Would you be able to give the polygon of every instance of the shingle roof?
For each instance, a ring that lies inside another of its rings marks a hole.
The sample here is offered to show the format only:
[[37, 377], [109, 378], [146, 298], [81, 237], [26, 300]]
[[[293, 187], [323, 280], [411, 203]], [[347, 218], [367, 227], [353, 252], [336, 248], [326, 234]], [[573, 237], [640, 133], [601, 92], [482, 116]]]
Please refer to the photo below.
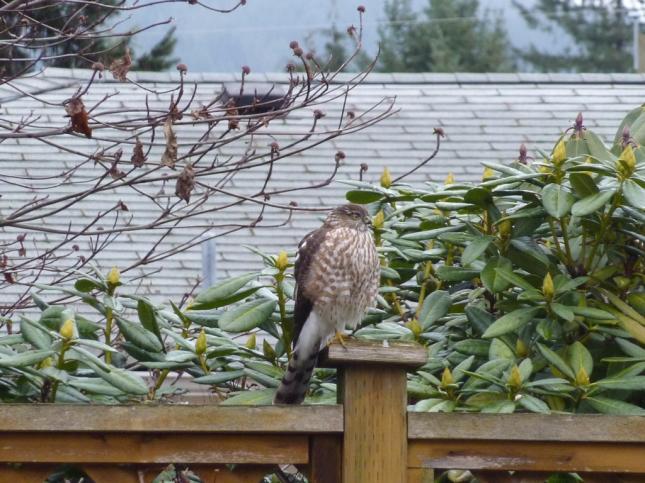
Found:
[[[550, 150], [554, 141], [573, 121], [579, 111], [584, 113], [585, 125], [607, 140], [612, 138], [620, 121], [629, 110], [645, 101], [645, 74], [458, 74], [371, 74], [365, 83], [354, 90], [350, 100], [350, 108], [365, 108], [382, 98], [396, 96], [397, 114], [370, 128], [322, 145], [281, 162], [274, 175], [274, 188], [322, 180], [328, 176], [336, 150], [343, 150], [347, 156], [337, 178], [357, 178], [360, 163], [369, 164], [366, 181], [376, 181], [384, 167], [388, 166], [394, 175], [405, 172], [427, 156], [434, 146], [433, 128], [442, 126], [447, 136], [438, 157], [408, 180], [414, 185], [429, 180], [441, 180], [451, 171], [458, 180], [477, 180], [481, 176], [483, 160], [505, 163], [516, 158], [520, 144], [525, 142], [530, 152], [537, 149]], [[299, 213], [286, 227], [246, 230], [217, 239], [217, 278], [250, 271], [259, 266], [258, 258], [242, 248], [244, 243], [272, 253], [284, 249], [293, 250], [302, 235], [319, 224], [318, 215]], [[68, 155], [36, 139], [7, 140], [0, 144], [0, 167], [3, 174], [37, 175], [52, 174], [75, 161]], [[202, 272], [201, 250], [198, 246], [163, 262], [162, 271], [147, 279], [141, 290], [159, 299], [178, 299]], [[59, 101], [72, 95], [90, 71], [49, 69], [38, 76], [19, 80], [14, 85], [42, 99]], [[0, 87], [0, 118], [16, 120], [30, 112], [41, 115], [44, 122], [53, 126], [64, 126], [67, 122], [59, 110], [4, 85]], [[124, 266], [147, 250], [153, 238], [144, 232], [123, 236], [102, 253], [97, 261], [103, 267]], [[142, 90], [106, 79], [95, 84], [84, 98], [88, 106], [117, 89], [122, 93], [116, 101], [107, 100], [102, 108], [123, 109], [123, 103], [140, 104], [144, 102]], [[188, 74], [188, 80], [197, 84], [196, 102], [209, 100], [228, 82], [239, 81], [239, 74]], [[303, 205], [335, 205], [343, 202], [346, 186], [336, 183], [324, 188], [289, 195]], [[26, 201], [34, 194], [27, 190], [3, 183], [0, 201], [0, 215]], [[130, 78], [147, 87], [163, 90], [164, 85], [177, 82], [177, 73], [131, 73]], [[132, 212], [145, 216], [147, 209], [140, 196], [105, 193], [92, 203], [114, 204], [119, 198], [130, 206]], [[49, 221], [62, 224], [87, 219], [96, 205], [82, 204]], [[236, 188], [250, 192], [262, 180], [263, 172], [249, 171], [234, 180]], [[218, 219], [238, 222], [251, 216], [251, 208], [243, 205], [217, 215]], [[285, 74], [253, 74], [246, 79], [249, 87], [256, 83], [281, 83], [287, 81]], [[273, 128], [291, 132], [302, 128], [303, 115], [292, 115]], [[99, 141], [62, 135], [57, 141], [80, 146], [99, 146]], [[196, 140], [197, 133], [188, 125], [177, 129], [179, 139]], [[183, 230], [167, 240], [169, 244], [183, 242], [197, 231]], [[167, 109], [168, 99], [150, 95], [151, 108]], [[342, 111], [342, 98], [323, 106], [330, 115]], [[279, 222], [279, 213], [267, 213], [265, 223]], [[241, 153], [245, 146], [240, 144], [229, 147], [230, 154]], [[3, 236], [9, 236], [15, 231], [7, 230]], [[91, 165], [85, 173], [91, 174]]]

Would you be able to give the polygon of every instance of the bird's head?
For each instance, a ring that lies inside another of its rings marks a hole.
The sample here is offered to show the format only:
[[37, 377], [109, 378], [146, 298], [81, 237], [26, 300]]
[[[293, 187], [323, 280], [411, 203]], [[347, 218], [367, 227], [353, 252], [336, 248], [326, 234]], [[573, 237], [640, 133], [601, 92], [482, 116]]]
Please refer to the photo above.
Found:
[[354, 204], [345, 204], [333, 209], [328, 216], [325, 223], [332, 226], [342, 226], [362, 230], [370, 229], [372, 223], [370, 215], [364, 207]]

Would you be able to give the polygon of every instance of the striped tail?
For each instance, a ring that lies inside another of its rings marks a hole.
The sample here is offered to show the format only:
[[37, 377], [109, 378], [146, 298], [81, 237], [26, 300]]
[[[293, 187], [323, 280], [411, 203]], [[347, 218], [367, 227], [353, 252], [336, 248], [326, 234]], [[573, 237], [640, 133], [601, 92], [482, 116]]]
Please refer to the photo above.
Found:
[[301, 332], [285, 373], [274, 397], [274, 404], [299, 404], [303, 402], [316, 364], [322, 340], [319, 324], [314, 312], [312, 312], [305, 323]]

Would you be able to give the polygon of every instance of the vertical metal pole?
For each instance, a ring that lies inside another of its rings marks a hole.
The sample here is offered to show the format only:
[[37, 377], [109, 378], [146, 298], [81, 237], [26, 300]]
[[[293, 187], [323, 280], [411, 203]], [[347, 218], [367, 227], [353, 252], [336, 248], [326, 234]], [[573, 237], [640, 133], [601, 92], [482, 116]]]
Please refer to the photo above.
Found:
[[635, 72], [638, 73], [640, 69], [640, 60], [639, 45], [640, 23], [640, 18], [638, 15], [634, 15], [633, 18], [633, 67]]
[[202, 268], [203, 288], [207, 288], [215, 284], [216, 278], [216, 244], [214, 239], [205, 240], [201, 245], [202, 247]]

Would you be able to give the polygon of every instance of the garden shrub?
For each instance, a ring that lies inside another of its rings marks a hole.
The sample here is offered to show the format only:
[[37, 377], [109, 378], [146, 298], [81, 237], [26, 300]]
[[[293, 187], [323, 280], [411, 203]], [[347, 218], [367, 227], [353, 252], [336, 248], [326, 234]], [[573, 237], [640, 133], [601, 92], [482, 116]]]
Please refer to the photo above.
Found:
[[[599, 412], [613, 414], [645, 414], [645, 293], [644, 289], [645, 211], [645, 108], [640, 107], [627, 114], [609, 148], [585, 126], [581, 115], [556, 143], [553, 151], [534, 161], [522, 147], [518, 159], [507, 165], [484, 163], [482, 183], [458, 183], [453, 178], [419, 187], [393, 183], [386, 171], [379, 185], [350, 181], [347, 200], [367, 205], [374, 217], [375, 235], [382, 258], [382, 281], [377, 308], [372, 309], [355, 335], [362, 338], [415, 340], [428, 346], [429, 362], [408, 379], [411, 408], [419, 411], [546, 412]], [[6, 401], [90, 401], [110, 403], [130, 400], [169, 398], [178, 392], [166, 379], [172, 370], [182, 372], [217, 391], [225, 404], [268, 404], [285, 368], [293, 331], [292, 315], [293, 285], [287, 252], [274, 256], [254, 251], [264, 262], [266, 269], [222, 281], [184, 304], [153, 305], [148, 299], [129, 293], [116, 269], [105, 275], [98, 268], [78, 279], [73, 288], [40, 286], [33, 298], [42, 311], [39, 319], [20, 318], [21, 333], [0, 337], [0, 397]], [[307, 402], [322, 403], [335, 401], [334, 370], [317, 369]], [[49, 304], [43, 294], [55, 292], [74, 297], [98, 313], [95, 321], [75, 313], [71, 303]], [[150, 372], [149, 382], [141, 378], [140, 368]]]

